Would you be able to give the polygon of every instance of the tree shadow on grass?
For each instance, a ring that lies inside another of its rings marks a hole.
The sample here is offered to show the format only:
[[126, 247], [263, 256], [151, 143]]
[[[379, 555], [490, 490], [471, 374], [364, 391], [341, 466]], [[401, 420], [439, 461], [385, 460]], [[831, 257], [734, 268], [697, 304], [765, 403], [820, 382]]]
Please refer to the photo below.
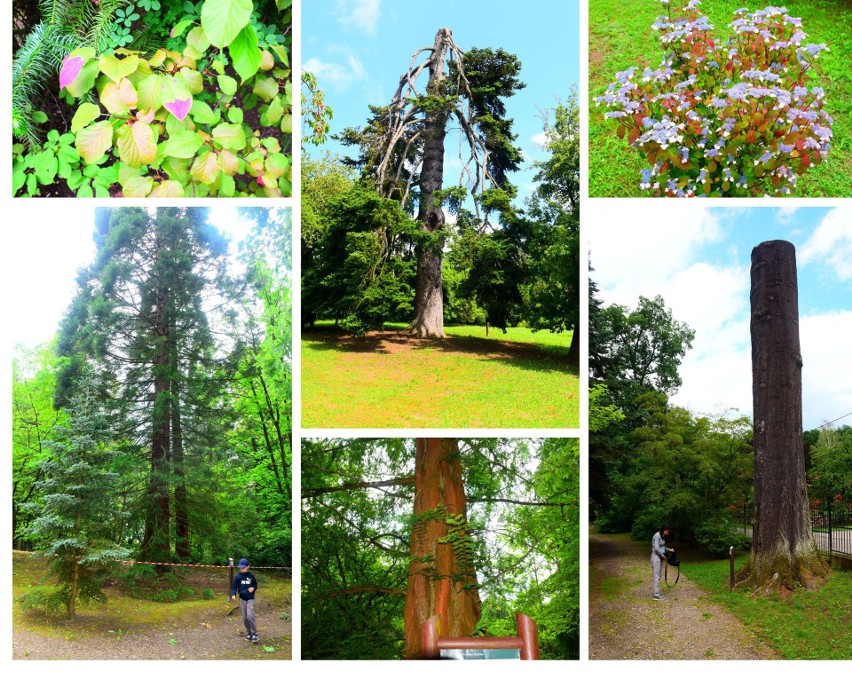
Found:
[[529, 370], [561, 372], [579, 376], [579, 367], [569, 364], [567, 358], [568, 348], [553, 345], [464, 337], [449, 337], [442, 339], [419, 339], [402, 330], [377, 331], [359, 335], [345, 333], [335, 329], [322, 328], [303, 331], [302, 340], [315, 352], [344, 352], [389, 355], [425, 351], [461, 355], [472, 355], [484, 360], [492, 360]]

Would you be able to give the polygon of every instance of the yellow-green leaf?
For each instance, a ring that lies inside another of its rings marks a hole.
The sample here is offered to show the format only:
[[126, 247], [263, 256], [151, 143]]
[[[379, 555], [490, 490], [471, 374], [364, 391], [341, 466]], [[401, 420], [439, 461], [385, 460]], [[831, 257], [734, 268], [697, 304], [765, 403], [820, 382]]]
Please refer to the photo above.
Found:
[[219, 160], [221, 168], [224, 174], [228, 176], [232, 176], [238, 173], [240, 164], [239, 159], [234, 153], [226, 149], [221, 151], [219, 154]]
[[125, 197], [136, 198], [142, 198], [147, 197], [153, 188], [154, 178], [146, 176], [137, 176], [129, 178], [126, 184], [122, 184], [122, 192]]
[[213, 139], [224, 149], [228, 149], [237, 151], [243, 149], [246, 143], [245, 133], [242, 126], [238, 124], [223, 123], [213, 128], [212, 133]]
[[82, 103], [72, 118], [71, 132], [76, 133], [87, 126], [93, 121], [100, 116], [101, 111], [97, 104], [90, 103]]
[[205, 0], [202, 6], [201, 17], [201, 24], [210, 42], [217, 47], [223, 48], [230, 44], [241, 30], [250, 20], [253, 4], [251, 0]]
[[279, 93], [279, 86], [277, 81], [273, 78], [266, 77], [264, 78], [258, 78], [255, 83], [253, 93], [257, 95], [268, 102]]
[[84, 128], [76, 134], [75, 146], [78, 152], [87, 164], [93, 164], [99, 160], [103, 154], [112, 147], [113, 129], [109, 121], [100, 121]]
[[199, 94], [203, 91], [204, 87], [203, 79], [201, 73], [198, 71], [185, 67], [180, 70], [180, 75], [186, 83], [191, 94], [195, 95]]
[[151, 197], [176, 198], [184, 197], [184, 189], [182, 185], [175, 181], [170, 180], [159, 183], [149, 195]]
[[104, 87], [101, 93], [101, 102], [109, 112], [114, 115], [123, 115], [136, 108], [138, 104], [138, 96], [136, 90], [127, 78], [123, 78], [117, 82], [108, 82]]
[[127, 56], [123, 59], [118, 59], [114, 54], [106, 54], [99, 57], [99, 63], [100, 71], [114, 82], [117, 82], [135, 72], [139, 65], [139, 57], [135, 54]]
[[157, 148], [157, 133], [153, 126], [140, 122], [136, 122], [129, 125], [125, 125], [118, 129], [117, 146], [121, 160], [128, 165], [135, 167], [151, 163], [156, 158]]
[[196, 159], [191, 168], [190, 173], [193, 178], [205, 184], [212, 184], [218, 176], [221, 170], [216, 153], [212, 153], [209, 149], [205, 149]]

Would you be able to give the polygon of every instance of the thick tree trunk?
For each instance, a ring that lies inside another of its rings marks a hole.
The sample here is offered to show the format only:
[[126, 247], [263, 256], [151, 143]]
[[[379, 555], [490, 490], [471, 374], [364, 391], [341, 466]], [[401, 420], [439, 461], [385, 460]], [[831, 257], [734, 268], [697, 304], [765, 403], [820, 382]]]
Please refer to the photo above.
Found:
[[791, 243], [771, 240], [758, 245], [752, 252], [751, 322], [754, 420], [754, 489], [755, 521], [751, 558], [739, 574], [738, 580], [761, 590], [786, 592], [800, 585], [811, 587], [829, 571], [819, 554], [811, 532], [803, 453], [801, 378], [802, 361], [800, 348], [795, 251]]
[[188, 491], [186, 483], [184, 453], [179, 399], [180, 389], [178, 382], [174, 382], [174, 400], [172, 412], [172, 458], [174, 477], [175, 548], [175, 553], [178, 558], [185, 559], [190, 558], [190, 534], [188, 504]]
[[580, 336], [579, 323], [572, 332], [572, 338], [568, 356], [568, 362], [573, 366], [579, 366], [580, 362]]
[[153, 365], [154, 384], [152, 426], [151, 466], [145, 500], [146, 518], [141, 554], [145, 560], [162, 561], [169, 559], [170, 542], [169, 537], [170, 513], [169, 498], [170, 420], [171, 404], [169, 374], [169, 329], [166, 321], [167, 305], [167, 293], [165, 289], [159, 289], [156, 296], [153, 327], [158, 346]]
[[481, 605], [478, 592], [476, 576], [468, 546], [466, 503], [458, 444], [454, 439], [416, 439], [414, 521], [411, 538], [409, 575], [404, 613], [406, 640], [406, 657], [413, 660], [420, 657], [420, 625], [433, 616], [438, 616], [438, 636], [472, 636], [480, 615]]
[[[442, 188], [444, 165], [444, 144], [448, 116], [447, 109], [442, 106], [434, 106], [426, 114], [424, 126], [424, 153], [419, 183], [420, 194], [417, 220], [425, 232], [430, 236], [443, 228], [445, 218], [440, 203], [436, 204], [433, 199], [433, 194]], [[442, 255], [444, 239], [433, 238], [418, 247], [418, 260], [415, 303], [415, 318], [411, 326], [412, 333], [421, 338], [441, 338], [445, 336], [443, 326]], [[442, 28], [437, 32], [430, 63], [427, 96], [438, 99], [445, 98], [445, 64], [446, 54], [452, 35], [450, 29]]]

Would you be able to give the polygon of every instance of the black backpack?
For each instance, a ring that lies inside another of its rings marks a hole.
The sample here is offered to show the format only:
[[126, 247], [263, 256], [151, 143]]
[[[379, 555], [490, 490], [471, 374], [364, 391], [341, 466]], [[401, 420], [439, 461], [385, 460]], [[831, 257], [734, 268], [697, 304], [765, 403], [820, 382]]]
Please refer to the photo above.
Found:
[[668, 554], [666, 567], [665, 568], [665, 581], [668, 586], [667, 573], [668, 565], [672, 565], [673, 567], [677, 567], [678, 571], [675, 579], [673, 584], [676, 585], [679, 580], [680, 574], [680, 563], [676, 550]]

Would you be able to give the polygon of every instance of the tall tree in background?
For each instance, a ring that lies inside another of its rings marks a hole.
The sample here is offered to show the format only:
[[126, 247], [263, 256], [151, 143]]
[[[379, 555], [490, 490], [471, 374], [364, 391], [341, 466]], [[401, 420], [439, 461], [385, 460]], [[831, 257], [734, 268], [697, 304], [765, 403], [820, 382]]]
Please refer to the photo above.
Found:
[[45, 344], [31, 351], [19, 346], [14, 350], [12, 376], [12, 533], [13, 545], [17, 550], [30, 547], [23, 530], [33, 518], [24, 509], [24, 504], [37, 502], [41, 497], [39, 485], [44, 472], [41, 464], [52, 456], [47, 444], [54, 428], [65, 420], [65, 413], [55, 408], [53, 402], [56, 380], [56, 367], [58, 362], [51, 345]]
[[[367, 176], [375, 178], [375, 186], [381, 196], [396, 199], [406, 208], [416, 199], [418, 224], [422, 232], [418, 247], [416, 292], [412, 330], [420, 338], [440, 338], [444, 336], [443, 324], [442, 254], [445, 238], [444, 230], [446, 219], [442, 205], [449, 198], [457, 202], [465, 193], [462, 187], [467, 183], [477, 198], [476, 205], [485, 210], [484, 222], [487, 226], [489, 212], [507, 210], [514, 191], [505, 175], [518, 168], [521, 157], [511, 132], [511, 121], [505, 118], [503, 99], [524, 86], [516, 78], [521, 67], [518, 59], [502, 50], [476, 49], [464, 52], [458, 48], [449, 29], [443, 28], [437, 32], [434, 45], [417, 50], [389, 105], [375, 109], [365, 129], [344, 131], [344, 141], [360, 146], [361, 152], [358, 161]], [[458, 188], [443, 190], [445, 141], [449, 120], [456, 120], [470, 151]], [[424, 71], [429, 74], [424, 92], [417, 83]], [[428, 55], [421, 63], [416, 62], [422, 54]]]
[[529, 252], [530, 282], [528, 286], [529, 309], [525, 315], [534, 329], [548, 329], [554, 332], [573, 331], [568, 361], [578, 366], [580, 358], [580, 323], [579, 288], [580, 266], [579, 115], [576, 94], [572, 94], [568, 101], [557, 105], [553, 110], [553, 121], [547, 118], [544, 125], [545, 147], [551, 156], [545, 161], [536, 163], [537, 173], [534, 179], [539, 183], [530, 203], [531, 233], [525, 249]]
[[155, 211], [133, 208], [97, 212], [95, 236], [97, 252], [93, 265], [78, 276], [80, 289], [61, 328], [58, 354], [72, 358], [59, 382], [58, 399], [63, 404], [73, 392], [77, 372], [88, 362], [94, 362], [103, 391], [125, 406], [134, 431], [148, 446], [150, 469], [142, 501], [145, 517], [141, 556], [152, 561], [170, 558], [170, 482], [174, 488], [174, 514], [177, 525], [176, 552], [185, 557], [188, 550], [188, 516], [185, 481], [184, 442], [188, 429], [210, 432], [211, 420], [193, 426], [190, 421], [208, 411], [220, 384], [212, 372], [215, 347], [205, 307], [215, 300], [221, 309], [232, 295], [225, 291], [225, 241], [207, 222], [203, 209], [164, 208]]
[[752, 551], [748, 564], [740, 571], [739, 578], [758, 589], [777, 591], [793, 590], [796, 585], [813, 586], [830, 571], [819, 554], [811, 529], [803, 452], [801, 371], [803, 363], [799, 339], [798, 289], [794, 246], [790, 242], [770, 241], [758, 245], [752, 252], [751, 324], [754, 414], [754, 503], [755, 517]]

